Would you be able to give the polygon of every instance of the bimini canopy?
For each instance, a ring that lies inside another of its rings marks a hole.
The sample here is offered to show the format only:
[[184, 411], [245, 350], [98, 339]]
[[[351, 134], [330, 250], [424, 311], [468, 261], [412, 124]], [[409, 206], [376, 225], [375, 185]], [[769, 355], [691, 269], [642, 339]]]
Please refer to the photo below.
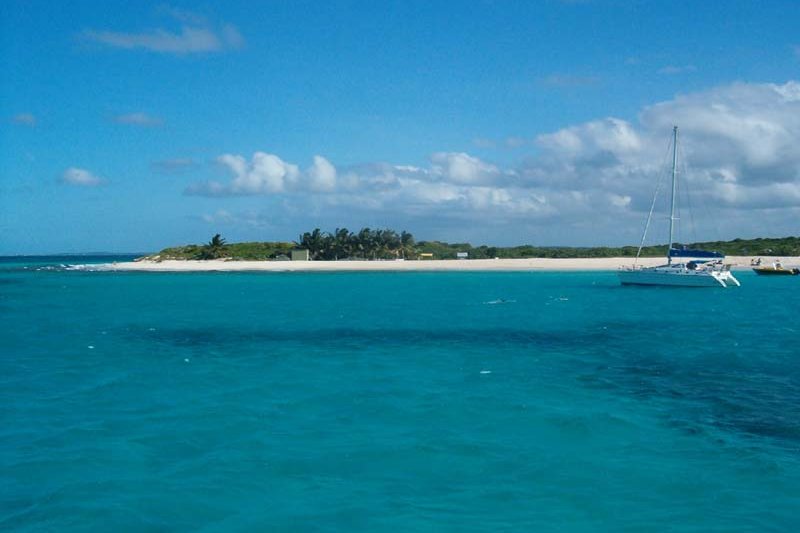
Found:
[[678, 249], [672, 248], [669, 252], [669, 257], [676, 258], [687, 258], [710, 259], [725, 258], [724, 254], [717, 252], [701, 250], [694, 250], [682, 248]]

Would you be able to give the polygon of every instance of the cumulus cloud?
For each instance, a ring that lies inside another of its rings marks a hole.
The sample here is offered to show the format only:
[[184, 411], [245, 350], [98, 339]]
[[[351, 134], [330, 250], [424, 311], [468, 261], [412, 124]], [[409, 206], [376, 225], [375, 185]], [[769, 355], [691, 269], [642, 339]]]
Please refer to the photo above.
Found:
[[89, 171], [84, 169], [74, 167], [70, 167], [61, 175], [61, 181], [69, 185], [88, 187], [94, 187], [103, 183], [103, 179], [94, 175]]
[[578, 126], [565, 128], [554, 133], [541, 135], [537, 139], [537, 143], [551, 153], [566, 154], [572, 156], [583, 154], [612, 153], [619, 156], [639, 152], [641, 148], [641, 141], [633, 126], [622, 119], [608, 118], [601, 120], [588, 122]]
[[800, 83], [791, 81], [784, 84], [732, 84], [705, 91], [678, 96], [671, 100], [649, 106], [642, 110], [637, 123], [611, 118], [588, 122], [539, 136], [536, 141], [541, 151], [537, 157], [527, 160], [519, 171], [523, 181], [530, 187], [560, 191], [580, 191], [589, 201], [584, 202], [595, 214], [602, 211], [596, 202], [606, 196], [608, 211], [618, 208], [628, 213], [646, 211], [655, 186], [669, 164], [667, 149], [673, 124], [679, 125], [682, 155], [687, 168], [682, 168], [684, 191], [691, 190], [695, 203], [739, 212], [743, 218], [748, 209], [800, 208]]
[[438, 152], [431, 155], [432, 171], [434, 175], [440, 176], [446, 181], [462, 184], [471, 184], [488, 183], [494, 181], [500, 174], [498, 167], [484, 162], [477, 158], [464, 153], [446, 152]]
[[228, 168], [235, 176], [231, 186], [232, 192], [239, 194], [276, 193], [283, 192], [299, 178], [299, 170], [297, 166], [283, 161], [282, 159], [275, 155], [262, 152], [256, 152], [249, 163], [241, 156], [227, 154], [219, 157], [217, 161]]
[[85, 39], [108, 47], [126, 49], [140, 49], [160, 53], [183, 54], [216, 52], [243, 47], [244, 40], [236, 27], [228, 23], [213, 24], [201, 16], [188, 11], [165, 7], [162, 11], [178, 23], [179, 28], [173, 30], [161, 28], [150, 29], [139, 32], [118, 32], [106, 30], [86, 30], [80, 35]]
[[366, 174], [350, 170], [344, 175], [340, 177], [335, 166], [323, 156], [315, 155], [312, 163], [305, 171], [301, 171], [298, 165], [284, 161], [277, 155], [259, 151], [254, 153], [249, 160], [242, 155], [226, 154], [219, 156], [215, 162], [231, 175], [233, 179], [225, 184], [215, 180], [191, 184], [184, 191], [185, 195], [204, 196], [237, 196], [274, 195], [294, 193], [329, 193], [339, 189], [352, 189], [370, 185], [366, 182], [372, 181], [372, 172], [378, 171], [383, 173], [386, 178], [393, 179], [391, 172], [386, 173], [383, 165], [365, 166], [361, 168]]
[[679, 96], [672, 100], [646, 108], [641, 115], [642, 126], [649, 132], [662, 131], [677, 123], [684, 132], [688, 157], [694, 165], [709, 170], [728, 168], [746, 180], [796, 180], [800, 154], [798, 139], [800, 132], [800, 83], [792, 81], [782, 85], [738, 83], [703, 92]]
[[508, 175], [495, 166], [465, 153], [455, 152], [438, 152], [431, 155], [430, 165], [424, 168], [412, 165], [393, 165], [386, 163], [374, 163], [350, 167], [339, 172], [333, 164], [321, 155], [314, 156], [312, 165], [303, 172], [298, 171], [298, 166], [284, 161], [276, 155], [257, 152], [250, 160], [238, 155], [226, 154], [217, 159], [234, 177], [228, 184], [213, 181], [191, 184], [184, 194], [206, 196], [285, 195], [310, 197], [315, 195], [328, 205], [361, 210], [401, 209], [408, 213], [425, 214], [440, 207], [451, 208], [456, 212], [484, 212], [499, 208], [509, 215], [524, 213], [546, 213], [551, 209], [544, 198], [534, 192], [499, 184]]
[[328, 160], [321, 156], [315, 155], [313, 165], [308, 169], [307, 174], [309, 178], [310, 186], [311, 190], [318, 191], [332, 191], [336, 186], [336, 177], [337, 173], [335, 168]]
[[[425, 166], [379, 162], [340, 168], [318, 154], [304, 171], [274, 155], [258, 152], [249, 158], [228, 154], [217, 159], [233, 178], [226, 182], [208, 182], [191, 185], [185, 193], [212, 196], [271, 195], [317, 207], [320, 213], [366, 213], [429, 220], [458, 220], [485, 225], [508, 224], [510, 228], [526, 227], [553, 243], [596, 242], [636, 243], [657, 182], [669, 175], [669, 144], [673, 124], [679, 124], [683, 162], [681, 195], [691, 190], [694, 206], [728, 214], [730, 222], [720, 225], [706, 214], [696, 213], [697, 220], [708, 222], [707, 226], [726, 226], [726, 231], [773, 232], [797, 232], [790, 216], [783, 217], [784, 223], [754, 229], [760, 210], [800, 210], [800, 83], [792, 81], [782, 84], [757, 84], [737, 83], [683, 95], [643, 108], [635, 122], [614, 117], [600, 118], [536, 136], [532, 143], [535, 151], [519, 163], [504, 168], [464, 152], [435, 152]], [[737, 236], [727, 234], [706, 236], [712, 238]]]
[[123, 124], [147, 127], [159, 126], [163, 123], [160, 118], [140, 112], [119, 115], [114, 118], [114, 121], [118, 123]]
[[498, 167], [465, 153], [455, 152], [438, 152], [431, 155], [429, 168], [422, 168], [411, 165], [392, 165], [385, 163], [376, 163], [349, 168], [340, 176], [336, 168], [329, 160], [319, 155], [314, 156], [312, 165], [302, 173], [297, 165], [286, 162], [276, 155], [263, 152], [255, 152], [250, 160], [241, 155], [227, 154], [218, 157], [216, 161], [234, 177], [226, 184], [214, 181], [194, 185], [187, 189], [188, 194], [209, 195], [252, 195], [313, 192], [326, 193], [344, 190], [361, 189], [375, 190], [396, 187], [404, 180], [409, 180], [471, 186], [492, 183], [504, 175]]

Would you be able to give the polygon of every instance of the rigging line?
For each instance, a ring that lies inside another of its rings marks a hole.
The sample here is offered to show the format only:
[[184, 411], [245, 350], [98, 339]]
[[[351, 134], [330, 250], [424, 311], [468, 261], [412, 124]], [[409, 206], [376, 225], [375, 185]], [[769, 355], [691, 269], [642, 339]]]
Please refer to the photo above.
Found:
[[[633, 265], [635, 267], [640, 257], [641, 252], [644, 245], [647, 234], [649, 228], [656, 203], [660, 190], [667, 172], [662, 170], [656, 185], [656, 188], [653, 197], [643, 233]], [[666, 162], [672, 144], [672, 140], [671, 138], [667, 145], [663, 161]], [[665, 167], [662, 164], [662, 169]]]
[[681, 195], [683, 194], [683, 184], [680, 178], [681, 176], [681, 170], [679, 165], [681, 160], [678, 146], [675, 147], [676, 153], [676, 179], [675, 192], [676, 198], [675, 203], [676, 207], [675, 220], [675, 230], [673, 242], [673, 247], [677, 243], [681, 242], [680, 236], [682, 235], [682, 208], [683, 204]]

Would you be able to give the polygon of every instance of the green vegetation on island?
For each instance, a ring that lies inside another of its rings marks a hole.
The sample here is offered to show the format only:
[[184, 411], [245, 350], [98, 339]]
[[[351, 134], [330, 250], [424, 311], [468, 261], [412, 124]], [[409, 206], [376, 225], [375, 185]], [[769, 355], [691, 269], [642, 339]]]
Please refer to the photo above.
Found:
[[285, 242], [244, 242], [240, 243], [223, 243], [218, 250], [212, 250], [209, 243], [205, 245], [197, 245], [193, 244], [167, 248], [157, 253], [146, 257], [146, 259], [157, 260], [192, 260], [218, 258], [223, 258], [233, 260], [270, 260], [288, 258], [292, 250], [299, 249], [295, 243]]
[[[469, 259], [506, 258], [582, 258], [635, 257], [637, 246], [609, 247], [566, 247], [525, 245], [512, 247], [474, 246], [468, 243], [449, 243], [438, 241], [416, 241], [413, 235], [406, 231], [363, 228], [356, 233], [344, 228], [338, 228], [333, 232], [325, 232], [318, 228], [301, 234], [296, 242], [258, 242], [228, 243], [217, 233], [206, 245], [188, 245], [168, 248], [146, 258], [153, 260], [227, 259], [232, 260], [288, 260], [293, 250], [308, 249], [311, 260], [333, 260], [364, 259], [371, 260], [432, 258], [437, 259], [456, 259], [459, 253], [466, 253]], [[736, 239], [730, 241], [715, 241], [686, 244], [686, 248], [716, 251], [727, 255], [750, 256], [800, 256], [800, 237]], [[641, 257], [658, 257], [666, 255], [666, 245], [643, 247]]]

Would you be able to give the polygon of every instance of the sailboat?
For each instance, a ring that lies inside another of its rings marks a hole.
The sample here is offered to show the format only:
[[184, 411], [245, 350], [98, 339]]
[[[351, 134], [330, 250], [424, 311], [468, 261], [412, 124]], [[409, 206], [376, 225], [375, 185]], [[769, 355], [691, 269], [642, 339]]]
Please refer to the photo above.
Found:
[[641, 242], [633, 266], [620, 269], [617, 274], [622, 285], [680, 286], [685, 287], [719, 287], [740, 286], [739, 282], [730, 271], [730, 264], [723, 264], [724, 255], [717, 252], [698, 250], [690, 250], [683, 246], [677, 247], [674, 242], [674, 229], [676, 218], [675, 214], [677, 183], [677, 163], [678, 127], [674, 125], [673, 132], [672, 174], [670, 210], [669, 241], [666, 264], [654, 267], [642, 267], [637, 264], [651, 220], [655, 203], [654, 197]]

